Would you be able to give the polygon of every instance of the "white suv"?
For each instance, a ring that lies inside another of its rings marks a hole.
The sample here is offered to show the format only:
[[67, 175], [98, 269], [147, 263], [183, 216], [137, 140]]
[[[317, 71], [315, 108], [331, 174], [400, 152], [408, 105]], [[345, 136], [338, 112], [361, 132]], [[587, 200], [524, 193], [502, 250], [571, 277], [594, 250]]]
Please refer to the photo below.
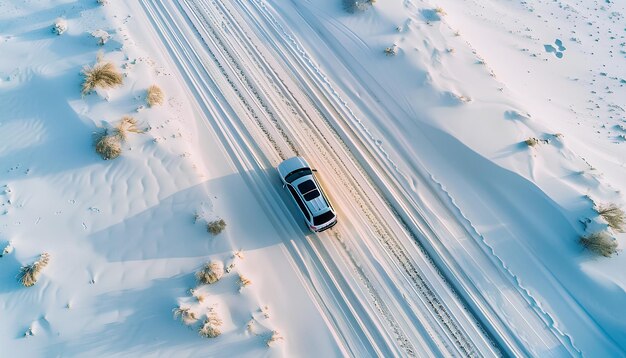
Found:
[[313, 232], [320, 232], [334, 226], [337, 222], [337, 218], [334, 210], [308, 164], [303, 157], [293, 157], [282, 162], [277, 168], [282, 181], [289, 191], [303, 215], [307, 225]]

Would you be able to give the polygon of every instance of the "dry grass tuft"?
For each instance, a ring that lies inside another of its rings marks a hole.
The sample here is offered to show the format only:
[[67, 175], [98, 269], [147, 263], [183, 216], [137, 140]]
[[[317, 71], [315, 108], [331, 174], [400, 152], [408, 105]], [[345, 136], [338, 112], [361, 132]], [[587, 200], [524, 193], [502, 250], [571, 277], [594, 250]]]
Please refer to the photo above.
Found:
[[200, 293], [199, 293], [194, 290], [192, 294], [195, 299], [200, 303], [204, 302], [204, 301], [206, 297], [204, 294]]
[[224, 272], [224, 267], [222, 261], [212, 261], [214, 262], [209, 262], [205, 264], [201, 270], [196, 273], [197, 279], [202, 283], [207, 284], [211, 284], [217, 282], [223, 276]]
[[84, 81], [82, 85], [82, 95], [86, 95], [96, 88], [113, 88], [122, 84], [123, 80], [122, 75], [112, 63], [108, 62], [102, 62], [100, 55], [97, 62], [93, 67], [87, 66], [84, 67], [82, 73], [84, 77]]
[[626, 215], [624, 211], [615, 204], [601, 205], [597, 210], [599, 215], [602, 216], [611, 228], [619, 232], [625, 232], [626, 220]]
[[443, 8], [441, 7], [437, 7], [433, 10], [439, 15], [442, 16], [446, 16], [447, 14]]
[[68, 26], [66, 20], [62, 18], [57, 18], [54, 23], [52, 30], [52, 32], [58, 35], [60, 35], [67, 31]]
[[134, 118], [129, 116], [124, 116], [110, 134], [109, 129], [104, 131], [96, 137], [96, 152], [105, 160], [115, 159], [121, 155], [122, 151], [121, 144], [127, 140], [129, 133], [143, 133], [144, 131], [137, 128], [137, 124]]
[[280, 332], [273, 330], [275, 331], [272, 331], [271, 335], [268, 339], [266, 343], [267, 346], [269, 347], [273, 345], [275, 343], [280, 340], [284, 340], [284, 338], [278, 333]]
[[209, 338], [214, 338], [222, 334], [218, 327], [220, 327], [223, 323], [212, 306], [207, 313], [207, 317], [202, 326], [199, 330], [199, 334], [204, 337]]
[[125, 142], [127, 139], [129, 133], [144, 133], [144, 131], [137, 128], [137, 122], [133, 117], [129, 116], [124, 116], [116, 126], [115, 128], [117, 136], [118, 136], [120, 141]]
[[28, 287], [33, 286], [37, 281], [41, 272], [48, 264], [51, 256], [47, 253], [43, 253], [37, 261], [30, 265], [22, 267], [19, 277], [19, 281], [23, 286]]
[[183, 307], [179, 306], [173, 310], [174, 314], [174, 319], [176, 319], [180, 316], [184, 324], [189, 325], [194, 324], [198, 319], [198, 318], [195, 313], [191, 311], [192, 310], [188, 307]]
[[146, 98], [148, 106], [152, 107], [153, 106], [162, 104], [164, 99], [164, 94], [160, 87], [157, 86], [157, 85], [153, 85], [148, 88]]
[[240, 286], [240, 290], [244, 288], [245, 287], [249, 286], [252, 282], [251, 280], [240, 274], [238, 282]]
[[580, 238], [580, 242], [584, 247], [597, 254], [601, 255], [605, 257], [609, 257], [617, 252], [617, 241], [610, 237], [611, 236], [607, 233], [603, 231], [602, 232], [598, 232], [587, 235]]
[[398, 48], [396, 44], [394, 44], [390, 47], [385, 48], [384, 53], [388, 56], [396, 56], [398, 53]]
[[121, 143], [119, 137], [115, 134], [108, 134], [108, 131], [105, 131], [97, 137], [96, 142], [96, 152], [101, 155], [104, 160], [114, 159], [120, 156], [122, 152]]
[[539, 140], [536, 138], [532, 138], [532, 137], [525, 140], [524, 143], [530, 147], [534, 147], [535, 146], [539, 143]]
[[214, 236], [219, 234], [225, 229], [226, 225], [225, 221], [223, 219], [219, 219], [209, 222], [207, 225], [207, 231], [213, 235], [215, 235]]

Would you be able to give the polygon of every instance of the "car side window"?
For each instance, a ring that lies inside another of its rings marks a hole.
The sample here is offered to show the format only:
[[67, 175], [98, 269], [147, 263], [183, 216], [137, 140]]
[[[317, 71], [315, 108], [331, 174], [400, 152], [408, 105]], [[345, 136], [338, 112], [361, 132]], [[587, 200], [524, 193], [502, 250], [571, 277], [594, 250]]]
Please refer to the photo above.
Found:
[[294, 198], [296, 202], [305, 216], [307, 217], [310, 222], [311, 220], [311, 216], [308, 211], [304, 204], [296, 192], [291, 185], [288, 184], [287, 187], [288, 187], [291, 194]]

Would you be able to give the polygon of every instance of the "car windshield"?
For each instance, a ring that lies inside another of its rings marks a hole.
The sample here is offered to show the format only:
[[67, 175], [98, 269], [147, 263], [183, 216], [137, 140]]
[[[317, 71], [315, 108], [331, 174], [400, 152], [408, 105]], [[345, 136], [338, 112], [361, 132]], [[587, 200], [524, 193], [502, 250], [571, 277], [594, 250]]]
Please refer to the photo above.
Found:
[[329, 210], [329, 211], [326, 212], [318, 216], [314, 217], [313, 222], [315, 226], [322, 225], [332, 220], [335, 216], [333, 212]]
[[313, 174], [312, 173], [312, 171], [308, 168], [302, 168], [292, 172], [285, 177], [285, 181], [289, 183], [291, 183], [296, 180], [304, 176]]

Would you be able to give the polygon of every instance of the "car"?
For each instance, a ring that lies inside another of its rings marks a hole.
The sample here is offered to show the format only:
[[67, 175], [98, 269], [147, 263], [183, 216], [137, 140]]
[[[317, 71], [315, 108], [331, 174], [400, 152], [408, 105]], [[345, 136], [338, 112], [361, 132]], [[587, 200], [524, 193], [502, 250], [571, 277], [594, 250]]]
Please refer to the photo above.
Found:
[[287, 188], [291, 196], [299, 208], [309, 229], [315, 232], [320, 232], [328, 229], [337, 224], [337, 215], [321, 186], [315, 177], [314, 172], [304, 158], [300, 157], [292, 157], [279, 164], [277, 168], [278, 172], [283, 183], [283, 187]]

